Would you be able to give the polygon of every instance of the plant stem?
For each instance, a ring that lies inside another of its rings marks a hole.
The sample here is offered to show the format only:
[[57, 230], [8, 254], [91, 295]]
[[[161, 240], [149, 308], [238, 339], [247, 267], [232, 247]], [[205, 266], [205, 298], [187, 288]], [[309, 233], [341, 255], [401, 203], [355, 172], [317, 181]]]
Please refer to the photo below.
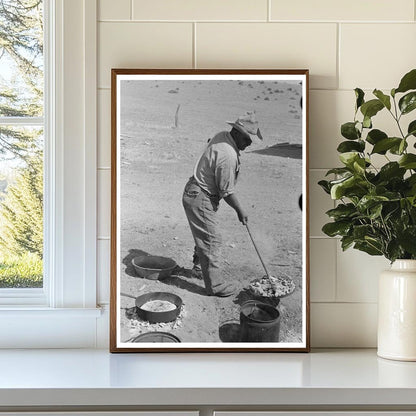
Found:
[[397, 106], [395, 98], [393, 98], [394, 107], [395, 111], [395, 116], [389, 109], [389, 112], [392, 116], [396, 122], [397, 125], [399, 129], [400, 133], [405, 140], [405, 135], [404, 135], [400, 125], [399, 119], [400, 120], [402, 114], [401, 113], [398, 117]]

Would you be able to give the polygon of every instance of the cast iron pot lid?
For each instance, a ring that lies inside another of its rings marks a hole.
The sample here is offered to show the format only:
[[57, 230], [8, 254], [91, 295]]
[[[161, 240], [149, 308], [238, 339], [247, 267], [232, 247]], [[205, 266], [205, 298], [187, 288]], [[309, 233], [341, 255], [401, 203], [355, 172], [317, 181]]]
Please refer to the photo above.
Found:
[[142, 334], [136, 337], [132, 340], [132, 342], [139, 343], [179, 343], [181, 342], [179, 338], [172, 334], [164, 332], [160, 332], [156, 331], [155, 332], [151, 332]]

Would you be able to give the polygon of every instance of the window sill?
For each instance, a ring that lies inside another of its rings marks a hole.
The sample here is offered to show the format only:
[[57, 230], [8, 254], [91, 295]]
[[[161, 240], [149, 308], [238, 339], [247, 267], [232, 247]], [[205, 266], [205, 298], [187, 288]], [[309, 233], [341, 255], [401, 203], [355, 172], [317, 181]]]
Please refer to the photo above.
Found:
[[105, 339], [104, 332], [108, 332], [107, 325], [108, 314], [105, 308], [59, 308], [25, 307], [0, 307], [0, 334], [4, 334], [0, 338], [0, 348], [96, 348], [100, 343], [100, 339]]
[[33, 318], [58, 316], [61, 317], [86, 317], [84, 318], [92, 317], [97, 318], [101, 316], [102, 310], [101, 308], [54, 308], [40, 307], [31, 305], [23, 306], [0, 306], [0, 317], [11, 316], [20, 316], [25, 317], [25, 316]]

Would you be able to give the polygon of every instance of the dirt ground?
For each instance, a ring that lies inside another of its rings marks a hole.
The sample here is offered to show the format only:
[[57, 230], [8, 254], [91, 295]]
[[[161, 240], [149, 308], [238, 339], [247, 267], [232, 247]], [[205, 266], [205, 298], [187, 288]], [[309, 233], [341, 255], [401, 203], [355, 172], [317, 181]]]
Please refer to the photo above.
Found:
[[[250, 229], [271, 275], [289, 276], [297, 286], [295, 292], [280, 301], [280, 342], [291, 343], [302, 342], [302, 216], [297, 200], [302, 192], [302, 132], [300, 104], [301, 86], [299, 82], [253, 81], [130, 81], [122, 82], [121, 93], [120, 146], [120, 251], [121, 257], [120, 286], [120, 340], [127, 343], [141, 333], [152, 331], [170, 332], [183, 342], [214, 343], [235, 342], [240, 341], [240, 304], [251, 297], [246, 289], [251, 281], [265, 274], [245, 227], [240, 224], [236, 214], [223, 200], [220, 204], [218, 219], [223, 241], [222, 264], [226, 278], [235, 282], [238, 288], [236, 295], [228, 298], [211, 297], [206, 295], [202, 280], [190, 278], [186, 271], [161, 281], [138, 278], [131, 263], [133, 258], [144, 253], [173, 258], [180, 267], [192, 268], [193, 240], [181, 202], [183, 189], [208, 139], [220, 131], [231, 129], [225, 122], [235, 120], [247, 111], [255, 109], [265, 143], [253, 144], [241, 156], [242, 164], [237, 187], [237, 195], [248, 213]], [[135, 296], [156, 291], [171, 292], [181, 297], [183, 305], [179, 318], [172, 323], [150, 324], [134, 316]], [[175, 114], [179, 104], [178, 125], [175, 128]]]

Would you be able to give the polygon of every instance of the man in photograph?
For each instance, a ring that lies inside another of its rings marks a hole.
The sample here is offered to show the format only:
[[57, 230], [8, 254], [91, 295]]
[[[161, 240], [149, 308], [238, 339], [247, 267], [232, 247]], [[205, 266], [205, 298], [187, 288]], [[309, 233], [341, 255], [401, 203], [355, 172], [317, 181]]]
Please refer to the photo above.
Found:
[[234, 122], [226, 122], [232, 126], [231, 131], [222, 131], [209, 140], [208, 144], [195, 166], [193, 175], [186, 184], [183, 195], [183, 204], [185, 211], [195, 243], [193, 262], [192, 276], [203, 278], [208, 296], [227, 297], [233, 295], [237, 289], [233, 283], [225, 280], [225, 275], [222, 271], [219, 264], [219, 253], [221, 246], [221, 240], [217, 227], [216, 214], [221, 198], [235, 210], [239, 220], [243, 225], [247, 224], [248, 218], [236, 195], [235, 188], [240, 168], [240, 152], [250, 146], [254, 137], [262, 138], [254, 111], [241, 116]]

